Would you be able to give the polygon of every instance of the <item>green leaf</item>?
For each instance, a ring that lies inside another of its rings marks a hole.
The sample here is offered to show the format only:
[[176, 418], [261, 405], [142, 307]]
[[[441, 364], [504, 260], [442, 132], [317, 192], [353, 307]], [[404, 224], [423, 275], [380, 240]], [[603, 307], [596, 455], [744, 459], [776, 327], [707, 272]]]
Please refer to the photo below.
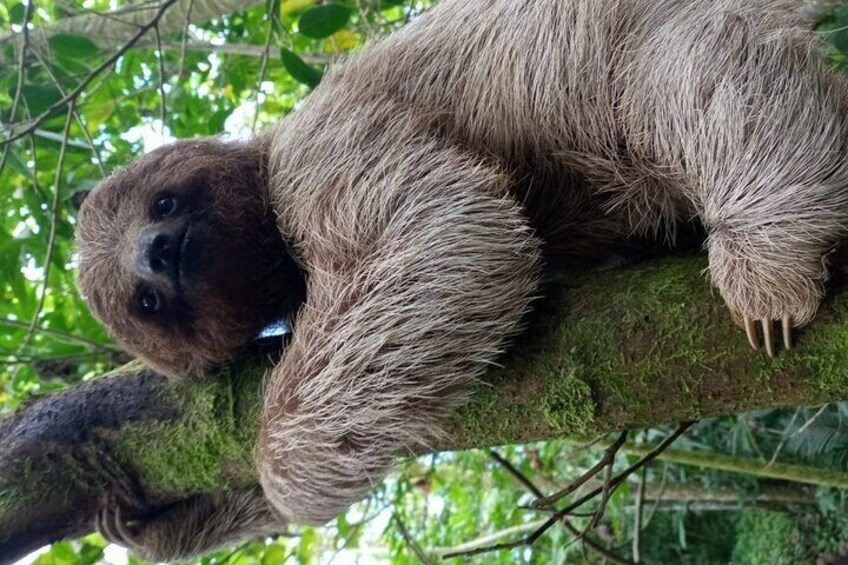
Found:
[[266, 551], [261, 561], [262, 565], [274, 565], [284, 563], [288, 557], [288, 553], [285, 548], [279, 545], [270, 545]]
[[[46, 110], [53, 104], [61, 99], [61, 94], [58, 89], [52, 86], [32, 85], [25, 85], [22, 89], [22, 98], [25, 100], [31, 115], [35, 116], [40, 114]], [[10, 88], [10, 95], [13, 99], [15, 94], [14, 88]]]
[[0, 275], [0, 281], [3, 285], [16, 286], [22, 276], [20, 271], [21, 267], [21, 258], [22, 244], [19, 240], [13, 239], [9, 235], [9, 239], [5, 242], [0, 244]]
[[70, 542], [60, 542], [53, 544], [48, 552], [38, 557], [35, 562], [36, 565], [75, 565], [78, 561], [77, 555]]
[[288, 49], [283, 47], [280, 51], [281, 59], [282, 63], [285, 68], [295, 80], [312, 88], [316, 87], [320, 83], [323, 73], [318, 69], [306, 63], [295, 53]]
[[332, 3], [328, 3], [312, 8], [304, 13], [299, 20], [298, 28], [300, 33], [308, 37], [318, 39], [322, 39], [330, 36], [345, 27], [352, 13], [351, 9], [344, 5]]
[[11, 22], [17, 24], [22, 24], [24, 20], [25, 16], [26, 10], [25, 6], [21, 3], [17, 3], [8, 9], [8, 14]]
[[58, 34], [49, 38], [49, 44], [54, 55], [64, 58], [71, 59], [79, 59], [86, 58], [98, 52], [99, 48], [95, 43], [88, 38], [83, 36], [68, 34]]

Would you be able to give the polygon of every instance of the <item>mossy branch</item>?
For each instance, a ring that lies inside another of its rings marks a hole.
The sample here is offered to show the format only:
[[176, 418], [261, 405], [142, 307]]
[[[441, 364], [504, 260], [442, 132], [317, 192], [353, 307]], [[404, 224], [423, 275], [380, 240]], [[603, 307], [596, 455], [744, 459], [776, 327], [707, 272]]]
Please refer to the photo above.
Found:
[[[472, 402], [451, 419], [447, 439], [435, 448], [452, 449], [590, 434], [629, 427], [641, 427], [774, 406], [812, 404], [848, 398], [848, 293], [834, 289], [814, 325], [798, 334], [797, 349], [772, 359], [749, 349], [743, 332], [734, 326], [719, 298], [713, 295], [703, 274], [704, 257], [682, 254], [616, 270], [560, 278], [549, 284], [528, 324], [532, 329], [516, 342], [502, 363], [475, 392]], [[6, 562], [53, 540], [82, 535], [92, 530], [94, 513], [106, 495], [116, 497], [138, 518], [193, 494], [231, 489], [257, 483], [252, 452], [257, 427], [264, 367], [255, 362], [242, 362], [198, 381], [171, 382], [133, 363], [107, 378], [35, 401], [0, 423], [0, 562]]]

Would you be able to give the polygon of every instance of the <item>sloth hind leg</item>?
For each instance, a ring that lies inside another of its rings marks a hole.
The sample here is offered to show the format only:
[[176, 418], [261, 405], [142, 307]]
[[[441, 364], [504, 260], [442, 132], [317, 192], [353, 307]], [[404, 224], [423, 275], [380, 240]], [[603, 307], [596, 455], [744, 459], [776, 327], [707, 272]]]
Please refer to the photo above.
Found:
[[635, 159], [644, 155], [665, 170], [675, 171], [679, 191], [691, 200], [708, 233], [709, 274], [734, 316], [747, 331], [752, 346], [758, 346], [755, 321], [762, 323], [767, 353], [774, 354], [775, 321], [780, 321], [787, 346], [791, 344], [791, 330], [812, 320], [822, 297], [826, 255], [846, 232], [848, 221], [848, 120], [848, 83], [829, 69], [809, 22], [783, 4], [763, 1], [726, 1], [717, 3], [696, 2], [671, 14], [664, 25], [641, 29], [630, 38], [634, 50], [618, 79], [621, 90], [619, 113], [627, 153]]

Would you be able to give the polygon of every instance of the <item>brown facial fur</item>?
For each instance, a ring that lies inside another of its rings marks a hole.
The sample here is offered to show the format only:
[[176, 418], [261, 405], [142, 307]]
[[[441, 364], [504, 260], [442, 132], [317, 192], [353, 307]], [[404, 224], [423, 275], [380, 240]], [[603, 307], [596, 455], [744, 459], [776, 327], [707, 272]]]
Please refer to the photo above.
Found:
[[[264, 184], [262, 156], [254, 147], [207, 140], [181, 142], [153, 152], [107, 179], [86, 198], [81, 207], [77, 235], [79, 254], [79, 282], [90, 307], [124, 346], [154, 367], [168, 375], [189, 375], [230, 358], [274, 317], [292, 311], [302, 298], [302, 278], [277, 229]], [[157, 223], [152, 216], [153, 201], [162, 194], [177, 197], [180, 216], [191, 224], [181, 265], [180, 292], [169, 292], [137, 269], [140, 233]], [[135, 299], [140, 285], [150, 285], [162, 291], [162, 312], [150, 315], [140, 312]]]
[[[788, 319], [797, 326], [812, 319], [822, 294], [823, 254], [848, 231], [848, 84], [826, 66], [810, 23], [791, 0], [446, 0], [403, 30], [354, 57], [328, 75], [300, 109], [243, 149], [268, 161], [264, 184], [281, 233], [309, 276], [306, 301], [298, 313], [293, 337], [267, 386], [256, 458], [264, 493], [278, 513], [292, 522], [323, 523], [363, 496], [388, 471], [396, 455], [425, 444], [440, 432], [440, 422], [505, 347], [536, 292], [542, 236], [547, 249], [585, 257], [634, 232], [672, 240], [674, 223], [698, 218], [708, 232], [709, 275], [732, 311], [751, 318]], [[256, 326], [254, 314], [213, 314], [202, 339], [162, 330], [155, 334], [126, 315], [127, 276], [120, 273], [111, 291], [124, 232], [137, 231], [139, 205], [124, 206], [125, 215], [115, 216], [116, 189], [109, 186], [85, 205], [81, 220], [82, 282], [96, 311], [136, 352], [170, 370], [185, 356], [194, 368], [218, 359]], [[112, 185], [156, 186], [192, 167], [170, 161], [185, 145], [163, 150], [110, 181]], [[220, 172], [237, 164], [196, 156]], [[221, 351], [208, 345], [217, 338], [226, 342]], [[257, 275], [255, 288], [271, 291]]]

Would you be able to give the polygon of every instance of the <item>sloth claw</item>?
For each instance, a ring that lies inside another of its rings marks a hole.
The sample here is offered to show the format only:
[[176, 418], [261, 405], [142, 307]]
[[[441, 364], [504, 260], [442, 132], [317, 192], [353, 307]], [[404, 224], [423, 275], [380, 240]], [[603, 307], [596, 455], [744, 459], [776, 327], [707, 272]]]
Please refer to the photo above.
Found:
[[750, 344], [754, 350], [759, 350], [759, 343], [755, 323], [755, 321], [748, 317], [744, 315], [744, 325], [748, 339]]
[[[771, 357], [775, 357], [774, 321], [770, 319], [760, 319], [765, 347], [767, 354]], [[760, 349], [759, 341], [757, 333], [756, 320], [750, 318], [746, 316], [742, 316], [744, 326], [748, 340], [752, 348], [756, 350]], [[792, 349], [792, 319], [788, 316], [784, 316], [781, 320], [782, 337], [784, 346], [787, 350]]]
[[791, 317], [785, 316], [782, 319], [782, 330], [784, 346], [788, 350], [792, 348], [792, 324]]
[[136, 536], [126, 522], [122, 519], [120, 507], [110, 508], [107, 507], [97, 512], [95, 519], [95, 528], [108, 542], [123, 546], [131, 550], [138, 547]]
[[765, 344], [766, 351], [769, 357], [774, 357], [774, 344], [773, 325], [773, 321], [769, 319], [762, 319], [761, 322], [763, 330], [763, 337]]

